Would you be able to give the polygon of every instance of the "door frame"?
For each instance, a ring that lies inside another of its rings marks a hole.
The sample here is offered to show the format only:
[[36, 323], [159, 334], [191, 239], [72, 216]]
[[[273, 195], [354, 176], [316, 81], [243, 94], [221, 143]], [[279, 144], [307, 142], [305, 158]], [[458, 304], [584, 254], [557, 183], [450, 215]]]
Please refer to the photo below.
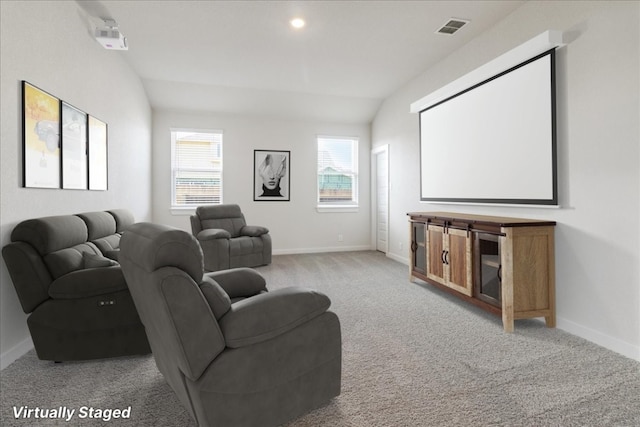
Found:
[[371, 151], [371, 219], [371, 246], [372, 250], [378, 250], [377, 245], [378, 204], [377, 189], [378, 186], [377, 181], [377, 156], [381, 154], [386, 154], [387, 168], [386, 180], [387, 184], [387, 191], [386, 198], [387, 202], [385, 207], [387, 222], [387, 233], [386, 246], [384, 253], [388, 255], [389, 251], [389, 240], [390, 229], [389, 206], [390, 203], [389, 198], [390, 193], [389, 168], [390, 163], [389, 152], [389, 145], [385, 144], [374, 148]]

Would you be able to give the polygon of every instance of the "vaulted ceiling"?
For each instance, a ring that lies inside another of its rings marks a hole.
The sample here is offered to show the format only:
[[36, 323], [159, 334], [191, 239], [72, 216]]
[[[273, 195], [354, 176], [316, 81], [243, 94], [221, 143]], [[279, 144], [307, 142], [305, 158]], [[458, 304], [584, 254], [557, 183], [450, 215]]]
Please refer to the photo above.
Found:
[[[116, 20], [120, 30], [127, 38], [129, 51], [110, 51], [114, 55], [123, 55], [140, 77], [153, 108], [229, 113], [356, 123], [370, 123], [384, 99], [415, 77], [495, 24], [524, 3], [516, 0], [478, 1], [126, 1], [77, 1], [93, 24], [102, 24], [102, 17]], [[471, 21], [454, 35], [437, 34], [436, 30], [452, 18]], [[304, 18], [306, 25], [300, 29], [291, 28], [289, 21], [296, 17]]]

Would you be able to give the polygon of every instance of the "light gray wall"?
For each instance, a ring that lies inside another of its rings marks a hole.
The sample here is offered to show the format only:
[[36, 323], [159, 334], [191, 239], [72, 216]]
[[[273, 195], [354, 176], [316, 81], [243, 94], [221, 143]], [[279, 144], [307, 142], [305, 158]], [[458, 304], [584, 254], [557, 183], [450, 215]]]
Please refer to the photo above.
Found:
[[[640, 79], [640, 2], [530, 1], [490, 30], [416, 78], [385, 101], [372, 124], [372, 147], [389, 144], [391, 189], [390, 249], [392, 257], [408, 263], [409, 239], [406, 212], [436, 210], [557, 220], [556, 236], [557, 302], [558, 327], [636, 359], [640, 359], [640, 248], [639, 244], [640, 222], [640, 103], [639, 99]], [[419, 143], [418, 114], [409, 114], [409, 105], [441, 87], [548, 29], [565, 30], [569, 44], [557, 52], [557, 100], [560, 209], [548, 209], [517, 207], [491, 207], [427, 204], [419, 203]]]
[[[91, 26], [76, 2], [67, 1], [15, 2], [1, 1], [0, 6], [0, 127], [1, 170], [0, 175], [0, 247], [10, 242], [10, 232], [19, 221], [30, 218], [116, 208], [129, 208], [139, 220], [150, 219], [151, 199], [151, 110], [139, 78], [133, 73], [124, 58], [127, 53], [105, 50], [90, 36]], [[97, 192], [72, 190], [30, 189], [22, 188], [21, 80], [27, 81], [108, 123], [109, 141], [109, 190]], [[0, 264], [0, 351], [3, 367], [31, 346], [25, 315], [22, 311], [3, 260]]]
[[[203, 114], [167, 111], [153, 111], [153, 220], [190, 231], [189, 212], [173, 215], [170, 208], [171, 182], [170, 128], [214, 129], [223, 131], [223, 203], [239, 203], [249, 224], [267, 226], [271, 231], [274, 254], [369, 249], [370, 207], [369, 183], [370, 179], [370, 129], [368, 124], [339, 124], [282, 120], [273, 118], [218, 114]], [[359, 199], [360, 207], [358, 213], [320, 213], [316, 211], [317, 153], [316, 135], [354, 136], [359, 138]], [[290, 202], [253, 202], [253, 158], [255, 149], [286, 150], [291, 152], [290, 172], [291, 176]], [[344, 241], [337, 241], [340, 233]]]

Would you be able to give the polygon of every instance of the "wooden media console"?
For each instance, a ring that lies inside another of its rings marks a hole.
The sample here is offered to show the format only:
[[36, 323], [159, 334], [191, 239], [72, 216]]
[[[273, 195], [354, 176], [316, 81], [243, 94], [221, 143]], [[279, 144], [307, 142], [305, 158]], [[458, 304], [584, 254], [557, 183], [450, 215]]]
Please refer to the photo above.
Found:
[[544, 317], [547, 327], [555, 327], [555, 269], [554, 238], [555, 222], [515, 218], [449, 213], [445, 212], [410, 212], [409, 216], [411, 248], [410, 259], [410, 280], [420, 279], [502, 317], [505, 332], [513, 332], [515, 319]]

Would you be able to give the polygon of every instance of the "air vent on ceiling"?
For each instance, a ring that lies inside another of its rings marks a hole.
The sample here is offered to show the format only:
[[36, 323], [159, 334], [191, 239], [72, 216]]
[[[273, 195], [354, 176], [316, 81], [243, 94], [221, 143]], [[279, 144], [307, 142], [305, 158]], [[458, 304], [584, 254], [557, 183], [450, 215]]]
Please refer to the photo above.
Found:
[[462, 28], [462, 27], [471, 21], [454, 18], [452, 18], [435, 32], [435, 33], [450, 35], [452, 35]]

